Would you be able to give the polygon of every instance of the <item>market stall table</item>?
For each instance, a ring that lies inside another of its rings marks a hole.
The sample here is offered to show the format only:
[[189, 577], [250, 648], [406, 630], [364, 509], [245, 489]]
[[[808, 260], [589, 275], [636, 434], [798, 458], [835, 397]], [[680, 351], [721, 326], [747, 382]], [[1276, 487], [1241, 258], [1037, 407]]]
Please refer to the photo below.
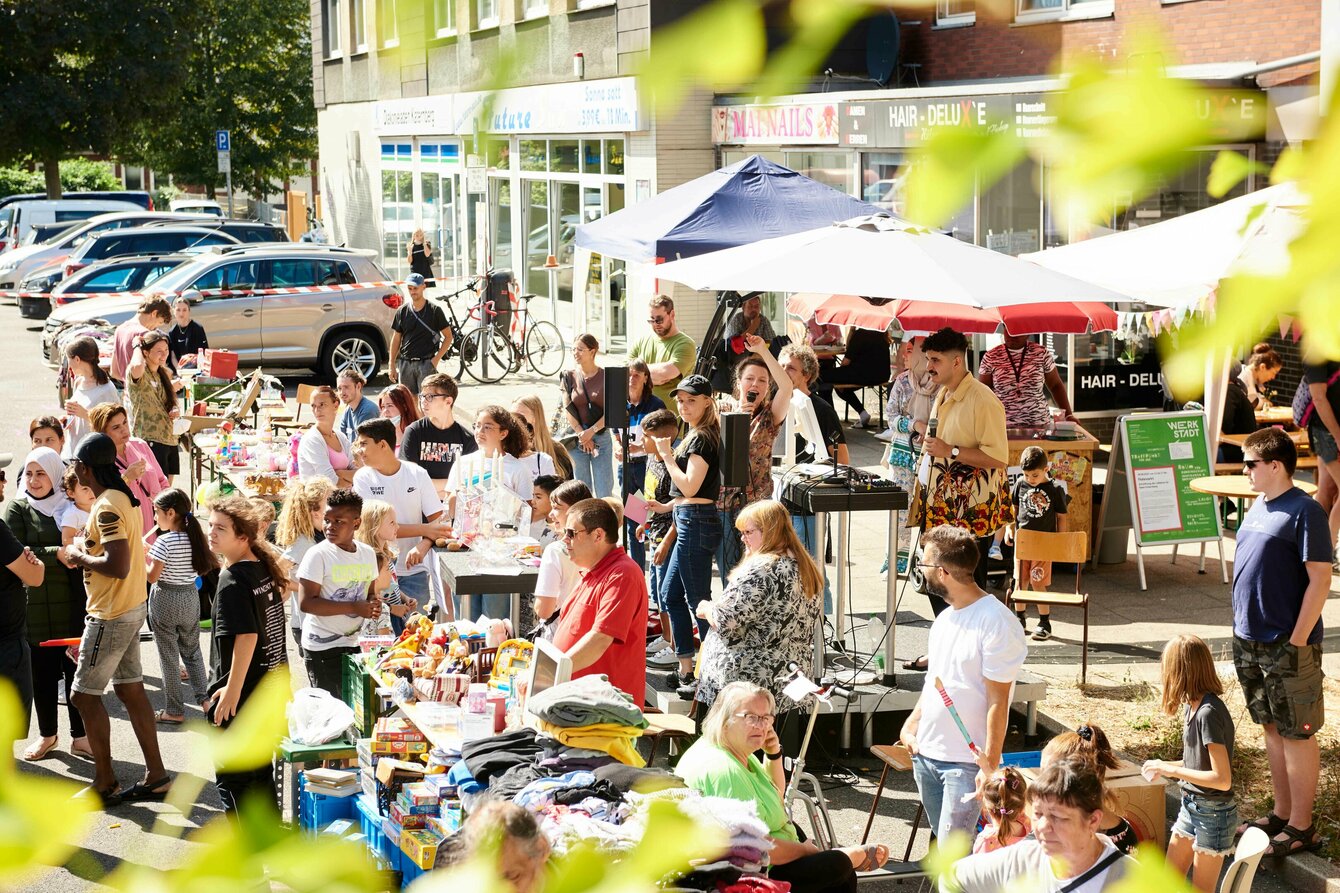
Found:
[[[512, 559], [496, 567], [479, 568], [480, 555], [467, 551], [454, 552], [438, 548], [437, 552], [443, 582], [458, 596], [481, 596], [487, 594], [509, 593], [511, 600], [510, 607], [512, 620], [516, 622], [521, 617], [521, 596], [534, 594], [539, 569]], [[462, 614], [468, 617], [474, 612], [470, 610], [474, 605], [472, 599], [468, 606], [462, 601]], [[514, 630], [519, 635], [526, 631]]]
[[1257, 424], [1262, 426], [1273, 425], [1280, 425], [1293, 426], [1294, 420], [1292, 407], [1286, 406], [1272, 406], [1254, 411]]
[[[1310, 450], [1310, 441], [1306, 431], [1296, 431], [1286, 432], [1295, 447], [1301, 451]], [[1233, 445], [1241, 449], [1250, 434], [1220, 434], [1219, 438], [1221, 443]]]

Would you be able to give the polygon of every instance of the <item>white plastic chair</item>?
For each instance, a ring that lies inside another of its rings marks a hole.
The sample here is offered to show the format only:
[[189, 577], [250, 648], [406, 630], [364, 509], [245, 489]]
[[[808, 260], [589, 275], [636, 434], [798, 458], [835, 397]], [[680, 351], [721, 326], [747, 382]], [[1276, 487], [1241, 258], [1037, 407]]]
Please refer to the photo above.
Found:
[[1260, 862], [1270, 843], [1270, 837], [1261, 828], [1253, 827], [1244, 832], [1235, 849], [1234, 858], [1218, 887], [1219, 893], [1249, 893]]

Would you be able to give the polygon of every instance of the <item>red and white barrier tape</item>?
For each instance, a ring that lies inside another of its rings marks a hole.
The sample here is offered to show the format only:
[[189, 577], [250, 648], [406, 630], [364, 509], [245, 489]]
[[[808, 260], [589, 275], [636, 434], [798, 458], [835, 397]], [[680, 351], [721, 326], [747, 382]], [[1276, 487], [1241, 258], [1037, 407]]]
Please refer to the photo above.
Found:
[[[266, 295], [289, 295], [338, 292], [370, 288], [399, 288], [404, 282], [384, 281], [358, 283], [281, 288], [230, 290], [225, 289], [191, 290], [205, 297], [261, 296]], [[187, 293], [183, 291], [149, 291], [98, 292], [90, 293], [78, 292], [62, 293], [78, 300], [108, 297], [139, 298], [161, 297], [168, 298]], [[52, 293], [46, 292], [0, 291], [0, 298], [49, 298]]]

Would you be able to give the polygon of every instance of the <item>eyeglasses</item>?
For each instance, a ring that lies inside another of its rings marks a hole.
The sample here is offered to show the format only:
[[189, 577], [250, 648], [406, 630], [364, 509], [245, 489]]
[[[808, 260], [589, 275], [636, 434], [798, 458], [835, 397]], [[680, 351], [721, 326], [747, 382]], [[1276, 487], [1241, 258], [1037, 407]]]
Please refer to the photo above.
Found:
[[475, 424], [473, 430], [477, 432], [497, 431], [500, 430], [498, 425], [491, 423], [484, 423], [480, 424]]
[[663, 316], [657, 317], [653, 316], [655, 317], [651, 317], [646, 321], [650, 324], [655, 325], [660, 325], [666, 322], [668, 317]]
[[918, 562], [916, 566], [923, 569], [930, 568], [943, 569], [943, 566], [937, 563]]
[[449, 395], [438, 393], [424, 393], [419, 395], [420, 402], [430, 402], [434, 399], [448, 397]]
[[750, 536], [761, 535], [761, 529], [757, 527], [746, 527], [740, 530], [741, 536]]
[[746, 725], [758, 728], [765, 728], [774, 724], [774, 716], [771, 714], [757, 714], [749, 712], [740, 712], [733, 714], [734, 717], [743, 721]]
[[580, 534], [588, 531], [585, 530], [570, 528], [565, 528], [562, 533], [562, 541], [567, 542], [573, 540]]
[[1243, 462], [1244, 469], [1249, 471], [1254, 469], [1258, 464], [1262, 464], [1273, 460], [1257, 459], [1252, 459], [1250, 460], [1244, 459]]

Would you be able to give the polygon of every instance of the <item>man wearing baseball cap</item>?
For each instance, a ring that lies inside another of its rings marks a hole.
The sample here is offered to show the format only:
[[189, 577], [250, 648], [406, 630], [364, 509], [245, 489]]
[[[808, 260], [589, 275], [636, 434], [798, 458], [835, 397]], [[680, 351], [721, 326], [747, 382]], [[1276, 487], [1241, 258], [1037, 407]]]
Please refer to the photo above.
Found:
[[405, 281], [411, 300], [399, 308], [392, 323], [393, 334], [390, 346], [388, 376], [393, 383], [400, 382], [417, 395], [423, 378], [435, 372], [438, 364], [451, 347], [453, 336], [445, 315], [440, 307], [427, 301], [424, 275], [412, 272]]

